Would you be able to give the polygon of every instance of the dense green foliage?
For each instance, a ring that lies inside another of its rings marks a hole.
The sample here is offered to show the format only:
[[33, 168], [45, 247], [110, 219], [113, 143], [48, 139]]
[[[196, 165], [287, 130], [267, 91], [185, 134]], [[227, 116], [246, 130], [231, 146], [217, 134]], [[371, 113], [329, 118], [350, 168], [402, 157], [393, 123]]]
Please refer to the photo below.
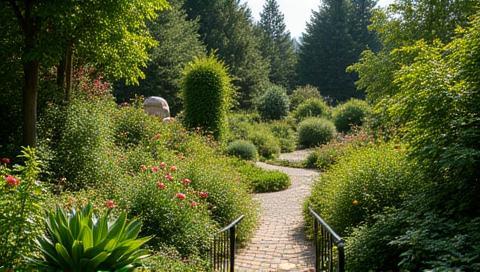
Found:
[[253, 164], [246, 162], [238, 162], [237, 167], [238, 171], [243, 175], [248, 177], [250, 187], [254, 192], [259, 193], [274, 192], [284, 190], [288, 188], [291, 184], [290, 177], [286, 174], [276, 170], [267, 170], [257, 167]]
[[365, 120], [369, 113], [370, 109], [368, 104], [364, 101], [355, 99], [351, 99], [345, 103], [338, 106], [333, 110], [333, 121], [336, 127], [339, 132], [347, 133], [351, 131], [353, 127], [358, 127], [362, 126]]
[[316, 118], [312, 117], [305, 120], [300, 123], [298, 127], [298, 142], [301, 146], [306, 147], [311, 147], [321, 145], [327, 143], [334, 138], [336, 134], [336, 130], [334, 124], [330, 121], [326, 119], [320, 118]]
[[284, 118], [288, 115], [289, 107], [289, 100], [285, 89], [279, 86], [271, 85], [267, 89], [261, 97], [259, 97], [257, 104], [257, 109], [261, 116], [265, 120], [279, 120]]
[[293, 115], [297, 121], [301, 121], [307, 118], [312, 117], [321, 117], [328, 118], [330, 115], [330, 109], [323, 99], [315, 98], [310, 98], [301, 103], [293, 113]]
[[322, 95], [330, 98], [335, 101], [344, 101], [352, 97], [358, 97], [362, 94], [354, 90], [355, 75], [347, 73], [345, 69], [359, 58], [360, 53], [368, 47], [375, 47], [376, 42], [375, 35], [368, 33], [367, 27], [370, 22], [371, 13], [376, 1], [366, 0], [361, 1], [343, 0], [329, 0], [323, 1], [318, 11], [314, 11], [305, 33], [303, 34], [300, 49], [298, 67], [299, 80], [301, 84], [310, 84], [322, 90]]
[[145, 78], [140, 80], [138, 85], [133, 85], [117, 84], [114, 90], [117, 101], [128, 101], [137, 95], [150, 96], [159, 96], [165, 98], [169, 104], [170, 110], [173, 115], [180, 112], [182, 104], [180, 97], [181, 83], [180, 81], [184, 67], [196, 57], [205, 55], [205, 48], [199, 39], [198, 28], [198, 22], [194, 21], [188, 20], [185, 11], [182, 10], [180, 2], [171, 2], [171, 8], [160, 13], [157, 19], [149, 24], [149, 30], [158, 43], [150, 52], [150, 60], [146, 69], [144, 70]]
[[187, 127], [195, 129], [200, 128], [213, 134], [216, 139], [220, 139], [226, 127], [226, 115], [230, 105], [232, 87], [230, 77], [223, 63], [218, 61], [213, 55], [208, 57], [198, 58], [188, 65], [184, 72], [184, 76], [182, 80], [184, 104], [185, 105], [184, 122]]
[[311, 195], [307, 201], [305, 206], [311, 206], [341, 235], [348, 233], [348, 229], [356, 226], [362, 222], [369, 221], [373, 215], [382, 212], [385, 207], [396, 207], [400, 205], [402, 200], [406, 199], [416, 187], [414, 176], [403, 151], [393, 148], [390, 144], [370, 147], [365, 147], [349, 153], [344, 157], [340, 158], [339, 162], [331, 167], [315, 184]]
[[276, 0], [266, 0], [260, 15], [260, 20], [258, 24], [262, 37], [260, 49], [264, 58], [269, 61], [270, 67], [270, 71], [269, 78], [272, 83], [288, 88], [290, 88], [294, 85], [296, 78], [295, 66], [297, 61], [297, 58], [292, 38], [286, 28], [284, 17]]
[[316, 98], [317, 99], [321, 99], [320, 91], [316, 88], [310, 85], [304, 85], [306, 86], [299, 87], [294, 90], [290, 96], [290, 109], [292, 110], [296, 109], [299, 105], [308, 99]]
[[212, 0], [208, 1], [186, 0], [184, 6], [190, 19], [198, 19], [200, 24], [199, 33], [209, 53], [215, 52], [226, 64], [234, 79], [233, 83], [238, 91], [237, 99], [241, 108], [251, 108], [253, 104], [253, 99], [256, 93], [264, 84], [268, 82], [269, 68], [268, 61], [263, 58], [260, 49], [260, 36], [255, 33], [250, 11], [245, 4], [241, 4], [239, 0]]
[[254, 144], [248, 141], [242, 140], [237, 140], [232, 142], [227, 146], [227, 150], [226, 151], [229, 155], [238, 157], [245, 160], [250, 160], [254, 161], [257, 159], [258, 153], [257, 155], [257, 150]]
[[37, 180], [40, 173], [41, 164], [34, 150], [28, 148], [23, 150], [19, 158], [25, 161], [25, 165], [16, 165], [12, 167], [5, 157], [0, 164], [0, 241], [0, 268], [10, 269], [17, 268], [26, 269], [25, 264], [25, 258], [33, 257], [36, 251], [32, 250], [35, 244], [35, 237], [43, 232], [43, 211], [41, 207], [46, 193], [45, 186]]
[[273, 135], [279, 140], [280, 144], [281, 152], [291, 152], [295, 150], [296, 146], [296, 136], [294, 131], [291, 125], [286, 121], [276, 121], [269, 124], [270, 129]]
[[149, 255], [148, 251], [140, 248], [152, 237], [137, 238], [143, 224], [134, 219], [127, 223], [126, 214], [122, 213], [113, 222], [109, 218], [109, 213], [97, 217], [93, 212], [93, 206], [89, 204], [79, 211], [73, 210], [68, 213], [59, 207], [54, 211], [48, 213], [46, 220], [47, 229], [45, 234], [38, 239], [37, 245], [42, 254], [42, 258], [33, 260], [34, 265], [41, 269], [54, 270], [85, 271], [110, 270], [117, 271], [128, 271], [140, 265], [140, 261]]

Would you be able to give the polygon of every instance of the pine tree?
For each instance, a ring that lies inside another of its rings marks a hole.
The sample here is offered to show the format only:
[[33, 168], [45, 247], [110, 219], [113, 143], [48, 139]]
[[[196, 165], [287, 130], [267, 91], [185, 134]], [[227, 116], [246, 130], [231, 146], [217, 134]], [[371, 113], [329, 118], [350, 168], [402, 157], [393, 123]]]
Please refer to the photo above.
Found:
[[377, 2], [376, 0], [351, 0], [351, 16], [347, 16], [350, 19], [349, 24], [350, 32], [354, 41], [356, 45], [356, 54], [358, 55], [365, 50], [369, 49], [377, 52], [380, 48], [380, 44], [376, 32], [368, 30], [368, 26], [372, 23], [372, 12]]
[[297, 59], [294, 47], [294, 42], [286, 28], [283, 15], [276, 0], [266, 0], [261, 14], [260, 15], [260, 21], [258, 25], [260, 29], [262, 37], [262, 44], [261, 48], [263, 56], [270, 62], [270, 68], [271, 68], [269, 77], [271, 82], [288, 88], [292, 88], [295, 82], [295, 67]]
[[234, 78], [233, 82], [237, 89], [239, 94], [237, 98], [242, 108], [248, 108], [252, 106], [252, 99], [264, 83], [268, 81], [269, 67], [268, 63], [262, 56], [259, 48], [260, 44], [260, 40], [255, 34], [254, 27], [249, 9], [238, 0], [187, 0], [184, 6], [190, 19], [198, 19], [200, 24], [199, 32], [203, 41], [209, 52], [215, 52], [227, 65]]
[[322, 94], [335, 101], [342, 101], [347, 99], [356, 95], [354, 83], [355, 76], [346, 72], [346, 68], [358, 58], [355, 54], [356, 45], [349, 30], [348, 20], [349, 12], [349, 2], [346, 0], [324, 0], [319, 11], [314, 11], [311, 20], [307, 25], [306, 33], [303, 34], [300, 50], [298, 69], [301, 84], [310, 84], [319, 88]]
[[150, 52], [151, 60], [148, 66], [145, 70], [145, 79], [141, 80], [138, 86], [126, 86], [120, 82], [115, 90], [115, 95], [118, 101], [127, 101], [136, 95], [151, 96], [160, 96], [166, 99], [170, 107], [171, 113], [175, 114], [181, 110], [181, 101], [179, 97], [180, 89], [180, 81], [184, 66], [198, 56], [204, 56], [206, 50], [197, 32], [199, 27], [198, 22], [193, 20], [188, 20], [186, 13], [182, 8], [181, 0], [176, 2], [172, 1], [170, 10], [161, 12], [157, 20], [149, 25], [150, 31], [155, 38], [160, 43]]

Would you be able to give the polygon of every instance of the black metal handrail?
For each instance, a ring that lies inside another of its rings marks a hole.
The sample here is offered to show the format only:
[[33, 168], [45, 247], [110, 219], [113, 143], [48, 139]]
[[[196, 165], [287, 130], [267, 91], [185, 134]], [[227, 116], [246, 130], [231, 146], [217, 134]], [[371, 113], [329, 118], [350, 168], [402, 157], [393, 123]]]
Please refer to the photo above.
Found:
[[[333, 230], [310, 206], [309, 210], [314, 219], [314, 233], [315, 255], [315, 271], [319, 272], [322, 271], [332, 271], [345, 272], [345, 255], [344, 251], [345, 243], [343, 239], [337, 234]], [[337, 255], [334, 254], [334, 248], [336, 248]], [[338, 263], [335, 267], [334, 263]], [[319, 231], [319, 226], [320, 228], [320, 234]]]
[[212, 241], [209, 257], [213, 272], [214, 271], [225, 271], [234, 272], [235, 266], [236, 235], [236, 229], [237, 225], [241, 222], [245, 215], [241, 215], [241, 216], [215, 234]]

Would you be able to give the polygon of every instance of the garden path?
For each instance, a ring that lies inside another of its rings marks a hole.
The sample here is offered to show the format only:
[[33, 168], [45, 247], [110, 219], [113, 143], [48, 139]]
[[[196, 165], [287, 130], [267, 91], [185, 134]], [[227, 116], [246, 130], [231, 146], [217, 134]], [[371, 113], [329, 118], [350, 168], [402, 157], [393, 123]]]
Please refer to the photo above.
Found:
[[283, 167], [270, 165], [263, 163], [258, 163], [259, 166], [266, 169], [271, 169], [283, 171], [290, 176], [293, 185], [288, 189], [283, 191], [271, 193], [256, 194], [255, 197], [261, 204], [261, 219], [259, 227], [251, 241], [245, 248], [240, 250], [236, 259], [236, 271], [313, 271], [314, 261], [314, 251], [312, 243], [305, 239], [303, 228], [304, 224], [302, 214], [302, 208], [304, 200], [310, 193], [310, 189], [314, 179], [318, 176], [318, 172], [311, 170]]

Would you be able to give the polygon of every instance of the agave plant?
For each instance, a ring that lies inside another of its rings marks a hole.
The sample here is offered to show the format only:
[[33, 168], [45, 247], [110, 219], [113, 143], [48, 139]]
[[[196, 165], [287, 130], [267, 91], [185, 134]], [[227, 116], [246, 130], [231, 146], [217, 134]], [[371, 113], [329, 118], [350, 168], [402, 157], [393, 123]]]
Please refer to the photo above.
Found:
[[99, 217], [93, 214], [93, 205], [89, 204], [79, 211], [73, 209], [68, 213], [59, 207], [47, 214], [46, 223], [47, 229], [46, 233], [37, 239], [37, 245], [42, 254], [42, 258], [32, 260], [35, 266], [39, 266], [42, 270], [65, 271], [132, 271], [140, 260], [149, 256], [148, 251], [140, 248], [152, 237], [137, 238], [141, 228], [141, 223], [134, 219], [127, 224], [126, 214], [122, 213], [116, 220], [109, 222], [109, 212]]

